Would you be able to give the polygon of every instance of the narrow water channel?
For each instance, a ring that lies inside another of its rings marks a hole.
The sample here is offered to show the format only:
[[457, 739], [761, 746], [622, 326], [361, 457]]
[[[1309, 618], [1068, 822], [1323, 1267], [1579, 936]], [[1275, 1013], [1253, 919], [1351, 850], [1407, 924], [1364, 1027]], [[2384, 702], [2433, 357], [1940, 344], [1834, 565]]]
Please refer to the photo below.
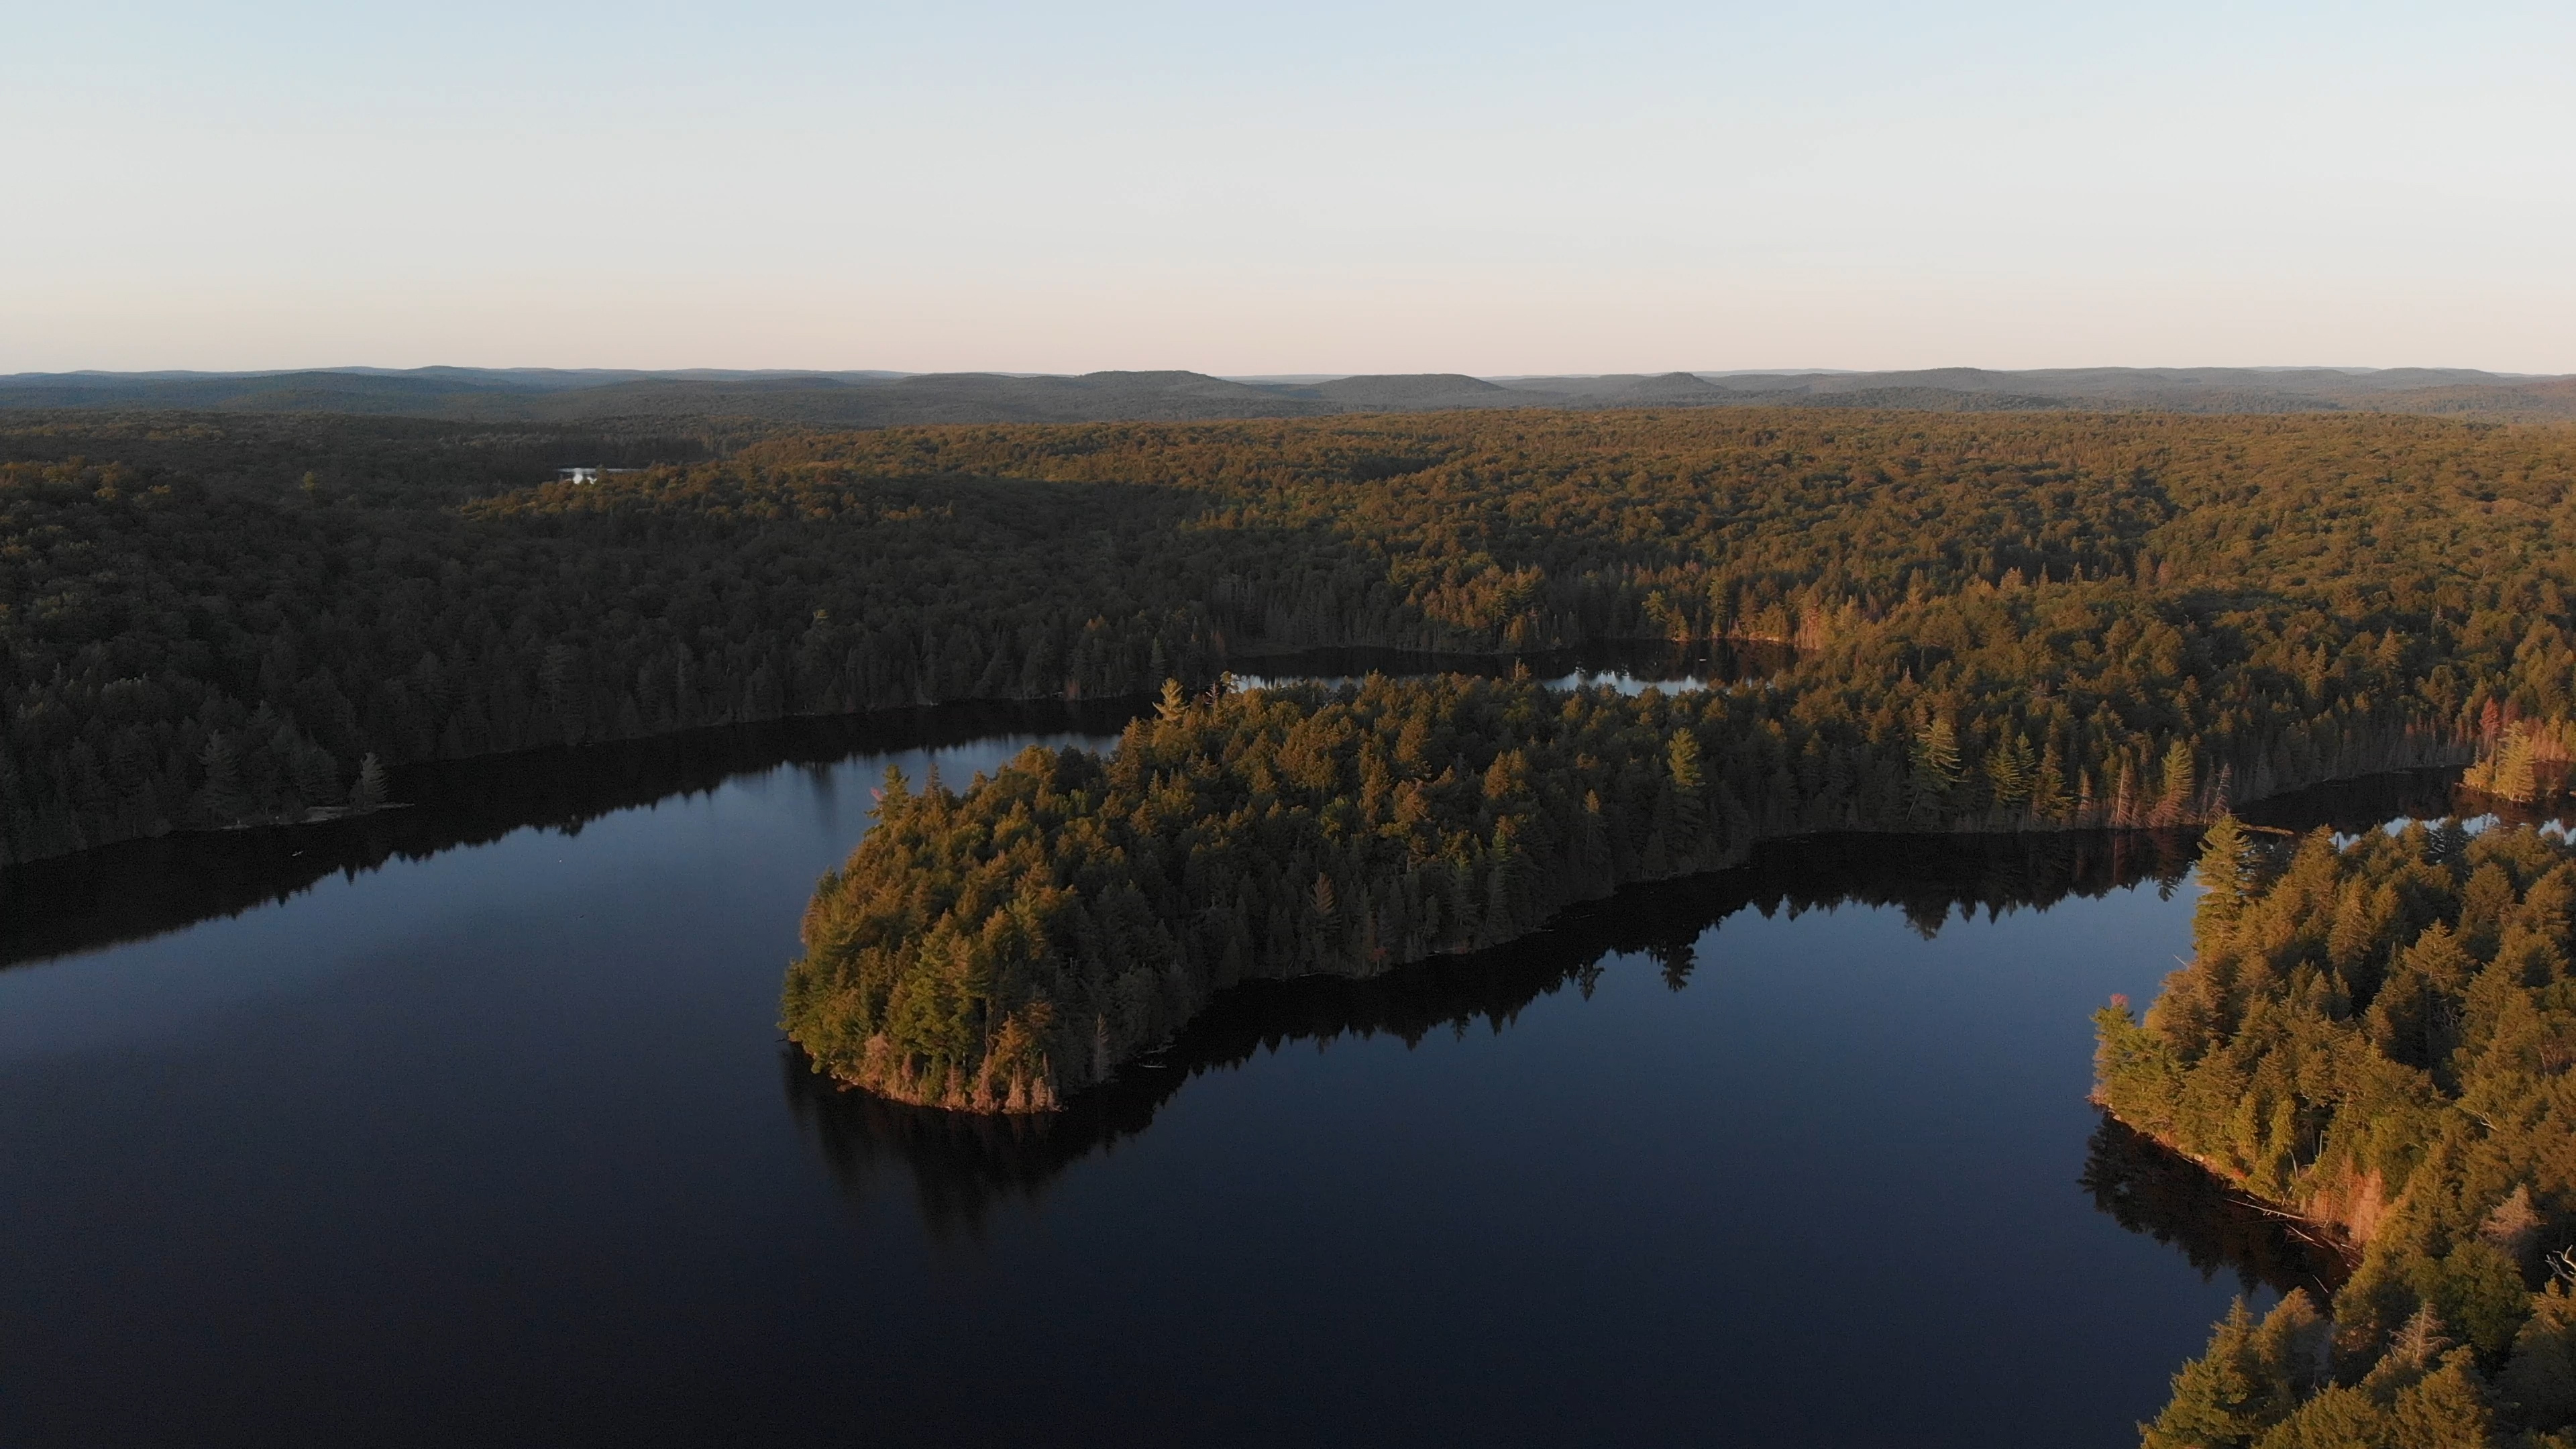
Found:
[[865, 830], [869, 791], [889, 765], [961, 782], [1031, 743], [1109, 743], [1116, 713], [950, 712], [416, 773], [443, 798], [326, 832], [157, 843], [11, 875], [0, 1006], [0, 1438], [12, 1444], [1312, 1443], [2125, 1444], [2235, 1293], [2265, 1296], [2326, 1271], [2112, 1130], [2087, 1105], [2090, 1011], [2115, 991], [2146, 999], [2189, 944], [2183, 843], [2134, 836], [1782, 842], [1739, 871], [1627, 893], [1514, 948], [1378, 979], [1250, 987], [1111, 1090], [1039, 1122], [962, 1122], [833, 1093], [799, 1068], [775, 1031], [777, 987], [810, 886]]

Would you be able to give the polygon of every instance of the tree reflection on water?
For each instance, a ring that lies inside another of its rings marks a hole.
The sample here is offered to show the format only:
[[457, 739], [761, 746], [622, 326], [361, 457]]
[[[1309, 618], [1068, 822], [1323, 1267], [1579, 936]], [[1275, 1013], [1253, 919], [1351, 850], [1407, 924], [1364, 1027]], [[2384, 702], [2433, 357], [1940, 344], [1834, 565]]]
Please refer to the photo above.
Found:
[[1571, 987], [1584, 996], [1612, 956], [1653, 960], [1670, 990], [1686, 989], [1704, 935], [1741, 911], [1791, 915], [1850, 904], [1898, 909], [1916, 932], [1931, 938], [1949, 921], [2107, 893], [2149, 881], [2168, 891], [2185, 879], [2196, 841], [2186, 833], [2090, 832], [2003, 836], [1833, 836], [1771, 842], [1740, 868], [1628, 890], [1568, 913], [1544, 933], [1490, 951], [1424, 962], [1365, 979], [1318, 977], [1246, 983], [1229, 990], [1162, 1049], [1052, 1115], [982, 1116], [908, 1106], [830, 1084], [789, 1047], [783, 1065], [790, 1105], [846, 1188], [865, 1196], [908, 1174], [923, 1218], [938, 1232], [972, 1234], [1000, 1202], [1037, 1199], [1070, 1165], [1146, 1131], [1161, 1107], [1201, 1073], [1232, 1069], [1289, 1043], [1391, 1035], [1411, 1047], [1435, 1032], [1502, 1031], [1532, 1002]]
[[[1229, 990], [1164, 1048], [1053, 1115], [980, 1116], [913, 1107], [833, 1086], [790, 1046], [781, 1062], [791, 1108], [848, 1194], [863, 1200], [908, 1179], [921, 1217], [936, 1234], [975, 1237], [998, 1205], [1036, 1202], [1070, 1166], [1147, 1131], [1162, 1106], [1202, 1073], [1233, 1069], [1289, 1043], [1391, 1035], [1412, 1047], [1434, 1032], [1505, 1031], [1532, 1002], [1571, 987], [1585, 997], [1613, 955], [1652, 960], [1669, 990], [1686, 990], [1705, 934], [1747, 908], [1768, 916], [1848, 905], [1894, 908], [1926, 939], [1950, 922], [2151, 884], [2167, 895], [2186, 882], [2198, 845], [2190, 832], [2087, 832], [2001, 836], [1842, 835], [1767, 842], [1744, 867], [1636, 888], [1572, 911], [1540, 935], [1472, 956], [1440, 958], [1362, 980], [1322, 977], [1247, 983]], [[2093, 1134], [2079, 1187], [2122, 1226], [2177, 1248], [2206, 1278], [2232, 1271], [2247, 1289], [2333, 1288], [2348, 1269], [2336, 1245], [2235, 1192], [2195, 1164], [2106, 1119]], [[2277, 830], [2358, 832], [2404, 818], [2437, 817], [2459, 808], [2453, 772], [2415, 771], [2314, 788], [2247, 807], [2246, 818]]]

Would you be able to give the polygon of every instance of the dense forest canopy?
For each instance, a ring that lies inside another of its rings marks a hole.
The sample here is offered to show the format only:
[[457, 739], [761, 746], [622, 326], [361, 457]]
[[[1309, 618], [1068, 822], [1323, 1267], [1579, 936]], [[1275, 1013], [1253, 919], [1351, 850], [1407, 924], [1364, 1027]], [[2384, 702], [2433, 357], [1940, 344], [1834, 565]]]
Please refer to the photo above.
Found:
[[[1777, 687], [1830, 714], [1943, 722], [1962, 779], [2038, 790], [2050, 739], [2113, 734], [2138, 789], [2180, 738], [2241, 797], [2297, 781], [2456, 751], [2568, 712], [2569, 479], [2576, 478], [2576, 429], [2384, 416], [1956, 415], [1702, 409], [1689, 412], [1500, 412], [1190, 424], [927, 428], [763, 436], [755, 429], [484, 433], [415, 421], [31, 414], [0, 435], [1, 667], [0, 850], [19, 861], [168, 829], [294, 819], [345, 798], [368, 754], [393, 763], [938, 699], [1148, 695], [1167, 677], [1199, 688], [1235, 659], [1313, 644], [1514, 652], [1625, 637], [1794, 639], [1804, 653]], [[665, 463], [583, 487], [549, 481], [556, 461]]]
[[2121, 1119], [2261, 1197], [2348, 1232], [2359, 1264], [2327, 1304], [2294, 1292], [2258, 1322], [2240, 1305], [2202, 1357], [2176, 1377], [2174, 1400], [2145, 1436], [2149, 1447], [2567, 1444], [2576, 1425], [2576, 1255], [2576, 993], [2576, 849], [2561, 835], [2503, 826], [2474, 836], [2457, 824], [2267, 841], [2224, 817], [2205, 839], [2193, 962], [2173, 975], [2142, 1023], [2120, 1002], [2099, 1015], [2101, 1099]]
[[[1571, 903], [1606, 896], [1623, 884], [1692, 875], [1741, 862], [1755, 839], [1858, 827], [2056, 827], [2199, 819], [2217, 791], [2180, 736], [2143, 782], [2124, 764], [2097, 789], [2097, 763], [2130, 743], [2042, 720], [1990, 753], [1987, 778], [1966, 779], [1945, 724], [1813, 709], [1815, 698], [1761, 684], [1667, 696], [1449, 677], [1189, 698], [1176, 683], [1110, 754], [1034, 749], [961, 794], [888, 776], [874, 828], [841, 871], [824, 877], [804, 923], [805, 955], [789, 971], [784, 1024], [821, 1070], [899, 1099], [980, 1111], [1046, 1111], [1177, 1029], [1221, 990], [1242, 981], [1323, 973], [1370, 977], [1407, 962], [1499, 945], [1534, 931]], [[2037, 762], [2010, 785], [1995, 763]]]

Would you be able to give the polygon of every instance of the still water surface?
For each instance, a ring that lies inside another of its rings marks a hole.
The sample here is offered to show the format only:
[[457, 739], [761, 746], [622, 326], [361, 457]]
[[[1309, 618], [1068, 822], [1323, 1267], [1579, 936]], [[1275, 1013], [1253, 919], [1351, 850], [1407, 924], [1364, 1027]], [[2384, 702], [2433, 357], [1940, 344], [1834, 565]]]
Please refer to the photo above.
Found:
[[[828, 1092], [792, 1062], [775, 1029], [777, 987], [811, 883], [865, 830], [869, 790], [889, 764], [959, 782], [1032, 743], [1108, 743], [1115, 720], [928, 713], [915, 721], [706, 744], [653, 800], [650, 756], [562, 754], [480, 769], [528, 818], [585, 824], [508, 828], [506, 802], [388, 813], [362, 833], [168, 843], [6, 882], [17, 966], [0, 974], [0, 1440], [16, 1445], [1280, 1443], [2124, 1445], [2235, 1292], [2267, 1295], [2320, 1270], [2101, 1123], [2089, 1106], [2089, 1012], [2115, 991], [2145, 999], [2189, 943], [2179, 845], [2106, 840], [1785, 843], [1743, 870], [1624, 895], [1521, 947], [1377, 981], [1253, 987], [1111, 1091], [1041, 1123], [958, 1122]], [[298, 874], [302, 851], [370, 868]], [[458, 771], [408, 782], [472, 794]]]

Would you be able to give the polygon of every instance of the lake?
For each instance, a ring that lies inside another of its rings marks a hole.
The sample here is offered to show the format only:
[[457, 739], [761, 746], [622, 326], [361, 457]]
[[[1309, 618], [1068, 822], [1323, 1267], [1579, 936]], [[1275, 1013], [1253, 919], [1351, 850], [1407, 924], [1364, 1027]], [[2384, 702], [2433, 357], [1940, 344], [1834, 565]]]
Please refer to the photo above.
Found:
[[[1127, 706], [949, 708], [409, 770], [396, 785], [417, 807], [322, 828], [148, 841], [0, 876], [0, 1195], [0, 1437], [15, 1445], [1300, 1443], [2126, 1445], [2236, 1293], [2270, 1296], [2334, 1271], [2088, 1107], [2091, 1011], [2116, 991], [2144, 1001], [2189, 946], [2188, 842], [2147, 837], [1847, 838], [1775, 843], [1743, 869], [1624, 893], [1511, 948], [1362, 981], [1262, 984], [1233, 993], [1166, 1051], [1053, 1118], [963, 1121], [834, 1092], [802, 1069], [776, 1031], [779, 983], [813, 879], [848, 853], [887, 765], [960, 783], [1030, 744], [1110, 744]], [[2407, 813], [2441, 792], [2422, 782], [2275, 809], [2283, 823]]]

